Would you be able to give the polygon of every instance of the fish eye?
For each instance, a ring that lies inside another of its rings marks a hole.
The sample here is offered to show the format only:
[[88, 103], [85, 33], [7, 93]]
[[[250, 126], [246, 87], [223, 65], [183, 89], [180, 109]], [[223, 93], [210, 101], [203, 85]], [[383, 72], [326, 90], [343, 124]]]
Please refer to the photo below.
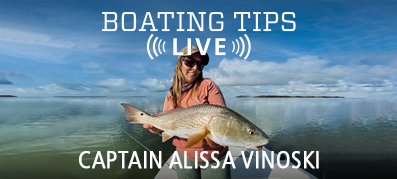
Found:
[[256, 131], [252, 129], [251, 129], [247, 132], [251, 135], [255, 135], [256, 133]]
[[140, 113], [141, 116], [143, 116], [143, 113]]

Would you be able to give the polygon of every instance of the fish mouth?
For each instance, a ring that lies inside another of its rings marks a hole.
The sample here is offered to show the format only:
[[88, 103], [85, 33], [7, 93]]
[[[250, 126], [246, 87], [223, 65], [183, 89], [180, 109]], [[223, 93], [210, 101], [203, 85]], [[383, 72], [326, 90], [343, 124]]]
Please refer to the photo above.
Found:
[[264, 143], [262, 143], [262, 145], [257, 146], [254, 148], [260, 151], [264, 151], [265, 149], [265, 145], [269, 143], [269, 139], [267, 137], [267, 135]]
[[260, 151], [263, 151], [264, 146], [257, 146], [256, 149]]
[[260, 151], [264, 151], [265, 149], [265, 145], [269, 143], [269, 139], [266, 139], [266, 141], [260, 144], [263, 144], [258, 146], [253, 146], [252, 148], [256, 149]]

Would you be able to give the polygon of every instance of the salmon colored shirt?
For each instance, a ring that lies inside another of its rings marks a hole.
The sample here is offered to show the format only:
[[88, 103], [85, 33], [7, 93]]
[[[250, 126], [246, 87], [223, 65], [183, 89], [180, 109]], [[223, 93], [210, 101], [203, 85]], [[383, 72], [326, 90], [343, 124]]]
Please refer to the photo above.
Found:
[[[181, 107], [184, 108], [200, 104], [212, 104], [226, 107], [225, 101], [221, 91], [217, 85], [210, 79], [204, 79], [199, 87], [197, 100], [198, 98], [199, 103], [193, 95], [190, 99], [189, 97], [192, 92], [192, 88], [182, 93]], [[206, 142], [200, 142], [196, 144], [189, 148], [185, 148], [187, 141], [187, 139], [174, 136], [173, 144], [180, 153], [183, 155], [185, 150], [187, 153], [187, 159], [194, 161], [196, 160], [195, 155], [195, 151], [198, 151], [197, 156], [198, 162], [205, 162], [200, 157], [200, 153], [203, 151], [208, 151], [208, 153], [202, 156], [209, 161], [212, 161], [211, 153], [218, 150], [219, 154], [213, 155], [217, 158], [223, 154], [228, 150], [227, 146], [219, 146], [215, 148], [211, 148]], [[173, 109], [172, 102], [172, 97], [169, 91], [165, 99], [163, 111], [167, 111]]]

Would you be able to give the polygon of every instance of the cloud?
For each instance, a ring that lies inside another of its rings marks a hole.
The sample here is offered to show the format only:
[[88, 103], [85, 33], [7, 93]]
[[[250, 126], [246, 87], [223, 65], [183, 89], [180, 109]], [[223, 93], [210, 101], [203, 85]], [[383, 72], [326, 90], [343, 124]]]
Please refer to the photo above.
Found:
[[330, 85], [324, 84], [319, 85], [317, 84], [306, 84], [300, 81], [290, 81], [288, 84], [274, 90], [273, 91], [278, 94], [306, 94], [304, 93], [320, 95], [322, 94], [326, 94], [330, 92], [349, 92], [355, 90], [353, 89], [355, 88], [343, 81], [339, 81], [335, 84]]
[[84, 94], [95, 93], [92, 89], [87, 87], [82, 88], [70, 87], [74, 85], [70, 85], [64, 84], [59, 85], [59, 84], [52, 83], [52, 84], [45, 85], [41, 85], [36, 87], [24, 88], [5, 88], [0, 90], [0, 93], [10, 94], [14, 94], [35, 95], [39, 95], [43, 94], [47, 95], [52, 94], [57, 94], [61, 95], [66, 94]]
[[11, 71], [0, 71], [0, 75], [3, 76], [25, 76], [25, 75], [19, 72]]
[[[44, 93], [61, 94], [70, 94], [81, 93], [82, 91], [83, 90], [79, 90], [64, 88], [68, 85], [63, 85], [61, 86], [57, 84], [48, 84], [50, 85], [39, 86], [36, 88], [31, 89], [30, 91], [34, 93]], [[89, 91], [89, 89], [85, 89], [88, 91]]]
[[221, 86], [223, 93], [230, 96], [243, 95], [249, 95], [253, 96], [258, 95], [315, 95], [320, 96], [324, 95], [331, 96], [342, 96], [352, 98], [358, 97], [361, 98], [393, 98], [397, 97], [397, 85], [387, 80], [380, 84], [360, 84], [348, 83], [344, 81], [340, 80], [335, 84], [307, 84], [300, 81], [290, 81], [287, 85], [271, 86], [245, 86], [241, 85], [231, 86]]
[[222, 92], [225, 94], [239, 95], [240, 94], [249, 94], [247, 95], [253, 94], [257, 94], [270, 93], [270, 90], [260, 86], [225, 86], [223, 87], [222, 88]]
[[214, 79], [221, 85], [279, 85], [288, 84], [288, 82], [295, 79], [299, 79], [307, 83], [316, 83], [321, 82], [325, 83], [336, 82], [331, 79], [325, 77], [322, 72], [328, 62], [313, 56], [307, 56], [299, 58], [292, 58], [285, 63], [267, 62], [261, 62], [256, 60], [250, 61], [235, 59], [231, 60], [223, 59], [220, 63], [218, 67], [214, 69], [210, 69], [208, 73], [204, 73], [204, 75]]
[[352, 65], [329, 65], [329, 61], [315, 56], [305, 56], [297, 58], [292, 58], [284, 62], [271, 62], [249, 61], [237, 59], [229, 60], [223, 58], [218, 67], [210, 69], [208, 72], [204, 72], [204, 76], [212, 79], [220, 86], [225, 94], [240, 95], [258, 95], [262, 94], [283, 95], [340, 95], [350, 97], [366, 97], [388, 93], [396, 96], [397, 86], [397, 69], [391, 63], [389, 66], [383, 65], [364, 65], [360, 64]]
[[0, 27], [0, 41], [15, 43], [21, 44], [40, 45], [62, 48], [71, 48], [76, 45], [76, 44], [69, 42], [59, 41], [55, 41], [52, 36], [46, 34], [27, 31], [16, 29]]
[[85, 85], [81, 83], [75, 82], [63, 82], [61, 83], [55, 84], [59, 87], [69, 91], [69, 90], [74, 91], [89, 91], [92, 89], [87, 85]]
[[8, 80], [4, 77], [1, 77], [0, 75], [0, 85], [5, 85], [14, 84], [12, 82]]
[[172, 84], [172, 79], [169, 80], [165, 79], [160, 80], [156, 79], [148, 79], [146, 80], [141, 82], [140, 85], [140, 86], [144, 88], [145, 91], [152, 92], [163, 92], [168, 91]]
[[62, 82], [49, 84], [45, 85], [41, 85], [36, 87], [20, 88], [5, 88], [0, 90], [0, 93], [13, 94], [38, 95], [44, 94], [45, 95], [51, 94], [64, 95], [68, 94], [77, 95], [88, 94], [86, 95], [95, 94], [106, 94], [104, 95], [116, 93], [134, 92], [137, 90], [133, 86], [131, 82], [123, 79], [106, 79], [93, 84], [85, 84], [77, 82]]
[[[110, 37], [106, 34], [100, 33], [94, 33], [82, 31], [77, 31], [72, 28], [66, 28], [50, 30], [45, 28], [44, 27], [40, 29], [40, 33], [28, 30], [24, 30], [17, 28], [12, 28], [0, 27], [0, 55], [4, 55], [29, 60], [41, 62], [59, 63], [63, 64], [80, 63], [82, 59], [100, 59], [104, 57], [103, 54], [109, 54], [109, 53], [122, 55], [123, 54], [144, 54], [145, 50], [141, 48], [142, 44], [134, 44], [121, 40], [121, 37]], [[103, 69], [84, 69], [89, 73], [99, 73], [103, 72]], [[29, 26], [23, 29], [30, 29]]]
[[366, 65], [344, 66], [341, 65], [329, 66], [329, 61], [315, 56], [304, 56], [297, 58], [291, 58], [284, 63], [251, 61], [236, 59], [231, 60], [225, 59], [222, 60], [217, 68], [213, 68], [203, 74], [205, 76], [213, 79], [220, 85], [230, 86], [237, 85], [285, 85], [290, 84], [291, 81], [299, 81], [305, 84], [325, 84], [323, 85], [338, 84], [341, 80], [349, 83], [365, 84], [369, 83], [374, 84], [379, 84], [384, 82], [385, 80], [396, 79], [397, 75], [397, 69], [388, 66], [380, 65], [372, 66]]
[[93, 74], [102, 74], [106, 73], [106, 70], [101, 67], [101, 65], [95, 62], [87, 62], [82, 64], [83, 71], [84, 73]]
[[32, 77], [26, 75], [20, 72], [14, 71], [0, 71], [0, 77], [8, 78], [7, 79], [8, 81], [12, 81], [13, 84], [19, 84], [17, 85], [24, 83], [28, 83], [33, 82], [33, 81]]
[[[44, 85], [40, 85], [36, 87], [30, 87], [24, 88], [12, 87], [4, 88], [0, 89], [0, 93], [11, 94], [38, 95], [47, 95], [51, 94], [64, 95], [70, 94], [75, 95], [80, 95], [84, 94], [89, 95], [93, 94], [110, 95], [115, 94], [122, 95], [126, 93], [143, 94], [147, 94], [161, 92], [166, 92], [172, 84], [172, 79], [169, 80], [165, 79], [157, 80], [159, 79], [147, 79], [143, 81], [142, 80], [139, 84], [135, 84], [131, 81], [125, 79], [116, 78], [107, 79], [98, 81], [94, 83], [85, 83], [65, 81], [49, 84]], [[2, 77], [0, 77], [0, 84], [13, 84], [3, 77]]]
[[106, 92], [135, 92], [137, 91], [135, 87], [133, 86], [132, 82], [128, 81], [124, 79], [115, 79], [111, 78], [113, 79], [108, 79], [99, 81], [95, 84], [96, 86], [101, 88]]
[[[16, 72], [16, 71], [0, 71], [0, 85], [4, 84], [3, 85], [6, 84], [6, 85], [9, 85], [9, 84], [14, 84], [15, 81], [14, 80], [16, 79], [20, 79], [21, 77], [22, 79], [26, 79], [27, 77], [25, 75], [19, 72]], [[12, 81], [9, 80], [11, 78]], [[8, 79], [6, 77], [8, 77]], [[13, 80], [14, 82], [12, 82]], [[6, 76], [6, 77], [3, 76]]]

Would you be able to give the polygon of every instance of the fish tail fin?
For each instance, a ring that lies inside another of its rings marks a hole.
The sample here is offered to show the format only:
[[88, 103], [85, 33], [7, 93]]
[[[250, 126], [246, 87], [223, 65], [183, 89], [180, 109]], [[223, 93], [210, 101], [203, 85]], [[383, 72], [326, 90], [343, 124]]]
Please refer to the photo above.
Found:
[[147, 121], [150, 116], [150, 115], [143, 111], [135, 107], [125, 103], [121, 103], [121, 104], [124, 108], [126, 112], [126, 119], [128, 122], [135, 123], [147, 123]]

